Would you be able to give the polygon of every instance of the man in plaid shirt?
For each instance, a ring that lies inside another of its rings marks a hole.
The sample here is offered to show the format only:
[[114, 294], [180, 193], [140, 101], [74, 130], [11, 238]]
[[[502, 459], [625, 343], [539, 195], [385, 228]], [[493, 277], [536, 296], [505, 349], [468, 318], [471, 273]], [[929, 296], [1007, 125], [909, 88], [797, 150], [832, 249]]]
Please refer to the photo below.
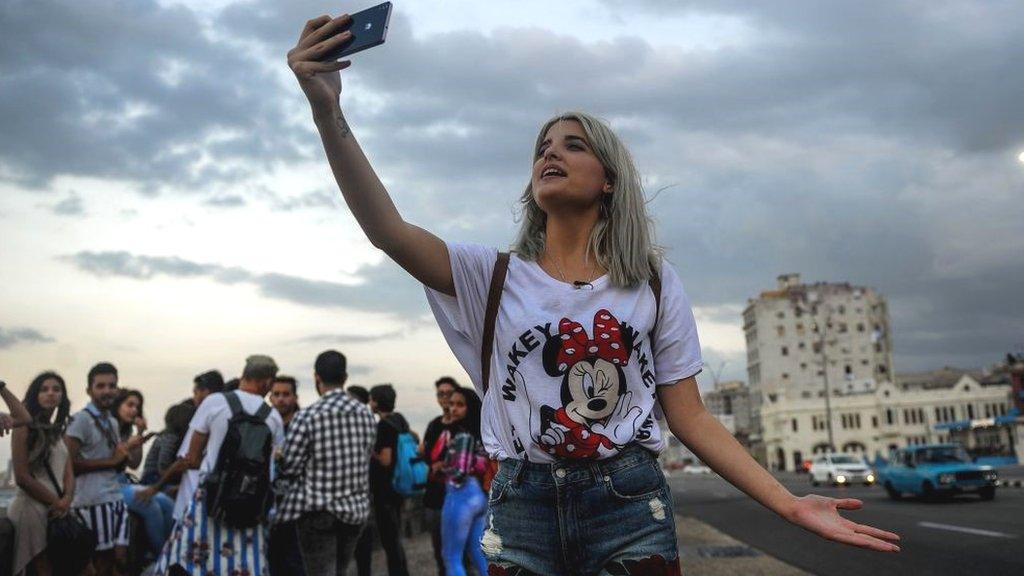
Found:
[[284, 494], [274, 518], [275, 525], [296, 522], [302, 556], [308, 574], [344, 574], [369, 513], [368, 474], [370, 455], [376, 434], [376, 421], [369, 409], [343, 392], [343, 386], [347, 378], [345, 357], [337, 351], [329, 350], [316, 357], [315, 377], [320, 399], [297, 414], [290, 424], [278, 474], [288, 486], [278, 486], [279, 494]]

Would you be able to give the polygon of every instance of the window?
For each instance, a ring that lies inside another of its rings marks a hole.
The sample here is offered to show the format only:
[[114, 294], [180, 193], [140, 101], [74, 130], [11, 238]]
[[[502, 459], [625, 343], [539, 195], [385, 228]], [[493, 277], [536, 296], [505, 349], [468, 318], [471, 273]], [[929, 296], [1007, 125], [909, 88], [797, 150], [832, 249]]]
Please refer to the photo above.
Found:
[[839, 304], [838, 309], [839, 314], [845, 314], [845, 307], [844, 305], [840, 305]]
[[872, 427], [874, 428], [878, 428], [878, 417], [873, 415], [872, 418]]
[[801, 362], [800, 365], [801, 370], [806, 370], [807, 366], [808, 365], [804, 362]]
[[972, 404], [967, 404], [967, 415], [968, 419], [974, 419], [974, 405]]
[[782, 377], [783, 380], [788, 380], [789, 378], [789, 374], [787, 373], [782, 373], [781, 377]]
[[861, 363], [863, 366], [867, 366], [869, 363], [870, 362], [866, 359], [862, 359], [861, 362]]
[[785, 333], [785, 327], [781, 325], [780, 325], [776, 327], [777, 329], [777, 335], [780, 337], [784, 337]]
[[853, 372], [852, 371], [852, 366], [846, 363], [845, 368], [845, 374], [848, 376], [852, 376]]
[[886, 409], [886, 416], [887, 424], [889, 425], [893, 425], [894, 423], [894, 414], [892, 409]]
[[857, 326], [857, 330], [859, 333], [863, 333], [865, 330], [865, 325], [862, 323], [857, 323], [856, 328]]
[[798, 432], [798, 421], [795, 417], [791, 421], [792, 432]]
[[881, 374], [886, 374], [887, 372], [886, 366], [881, 364], [879, 365], [878, 366], [878, 372]]
[[860, 429], [861, 427], [861, 419], [860, 414], [855, 414], [855, 428]]
[[782, 346], [781, 349], [781, 355], [784, 356], [788, 356], [788, 347], [786, 346]]
[[781, 311], [777, 313], [777, 318], [780, 319], [784, 319], [785, 317], [785, 313]]
[[839, 324], [839, 333], [845, 333], [848, 331], [848, 327], [846, 323], [844, 322], [843, 322]]
[[805, 342], [802, 341], [798, 343], [798, 349], [802, 350], [806, 348]]

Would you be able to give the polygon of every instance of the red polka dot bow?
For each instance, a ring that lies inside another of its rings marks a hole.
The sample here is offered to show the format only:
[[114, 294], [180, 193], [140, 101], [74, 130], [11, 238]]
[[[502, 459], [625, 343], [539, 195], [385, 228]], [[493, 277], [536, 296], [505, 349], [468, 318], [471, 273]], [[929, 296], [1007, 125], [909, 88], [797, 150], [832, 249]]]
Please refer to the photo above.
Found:
[[593, 324], [593, 339], [589, 339], [582, 324], [564, 317], [559, 323], [559, 334], [562, 341], [558, 356], [558, 368], [563, 371], [581, 360], [589, 358], [600, 358], [616, 365], [623, 366], [627, 364], [629, 353], [622, 344], [620, 323], [607, 309], [601, 309], [595, 314]]

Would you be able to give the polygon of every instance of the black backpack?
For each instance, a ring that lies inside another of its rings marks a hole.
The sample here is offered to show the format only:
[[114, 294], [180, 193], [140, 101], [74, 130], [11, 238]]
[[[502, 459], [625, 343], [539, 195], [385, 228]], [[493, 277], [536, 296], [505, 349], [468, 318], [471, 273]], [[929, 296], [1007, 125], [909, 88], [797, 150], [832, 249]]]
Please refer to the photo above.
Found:
[[257, 526], [265, 519], [271, 503], [270, 465], [272, 456], [273, 435], [266, 421], [272, 409], [269, 405], [263, 404], [255, 414], [246, 414], [234, 390], [224, 393], [232, 414], [214, 471], [208, 476], [204, 483], [207, 511], [209, 516], [232, 528], [247, 528]]

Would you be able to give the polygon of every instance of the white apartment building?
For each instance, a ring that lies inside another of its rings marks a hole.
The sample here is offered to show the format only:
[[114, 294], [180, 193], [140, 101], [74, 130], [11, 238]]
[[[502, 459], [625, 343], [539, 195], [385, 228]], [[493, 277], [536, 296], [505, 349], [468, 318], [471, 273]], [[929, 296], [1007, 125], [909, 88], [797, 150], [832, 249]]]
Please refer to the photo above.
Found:
[[[878, 456], [887, 457], [890, 450], [908, 445], [951, 441], [950, 431], [935, 429], [935, 425], [949, 422], [1005, 416], [1011, 408], [1009, 383], [1004, 380], [988, 380], [980, 375], [946, 369], [932, 373], [917, 374], [897, 379], [897, 384], [886, 382], [839, 394], [831, 398], [833, 435], [836, 450], [872, 459]], [[763, 441], [768, 468], [774, 470], [793, 470], [812, 455], [828, 449], [825, 405], [822, 398], [779, 395], [765, 401], [761, 409]], [[992, 441], [1004, 442], [999, 437]]]
[[885, 298], [871, 288], [842, 283], [801, 284], [799, 274], [786, 274], [778, 277], [777, 289], [763, 292], [758, 298], [750, 299], [743, 315], [747, 352], [748, 381], [754, 398], [755, 408], [771, 396], [810, 399], [823, 394], [826, 377], [832, 390], [843, 391], [868, 388], [871, 382], [892, 380], [892, 352], [888, 308]]
[[749, 434], [753, 427], [751, 408], [750, 390], [743, 381], [724, 381], [716, 382], [712, 390], [702, 393], [702, 400], [709, 412], [717, 416], [732, 416], [734, 434], [743, 435]]

